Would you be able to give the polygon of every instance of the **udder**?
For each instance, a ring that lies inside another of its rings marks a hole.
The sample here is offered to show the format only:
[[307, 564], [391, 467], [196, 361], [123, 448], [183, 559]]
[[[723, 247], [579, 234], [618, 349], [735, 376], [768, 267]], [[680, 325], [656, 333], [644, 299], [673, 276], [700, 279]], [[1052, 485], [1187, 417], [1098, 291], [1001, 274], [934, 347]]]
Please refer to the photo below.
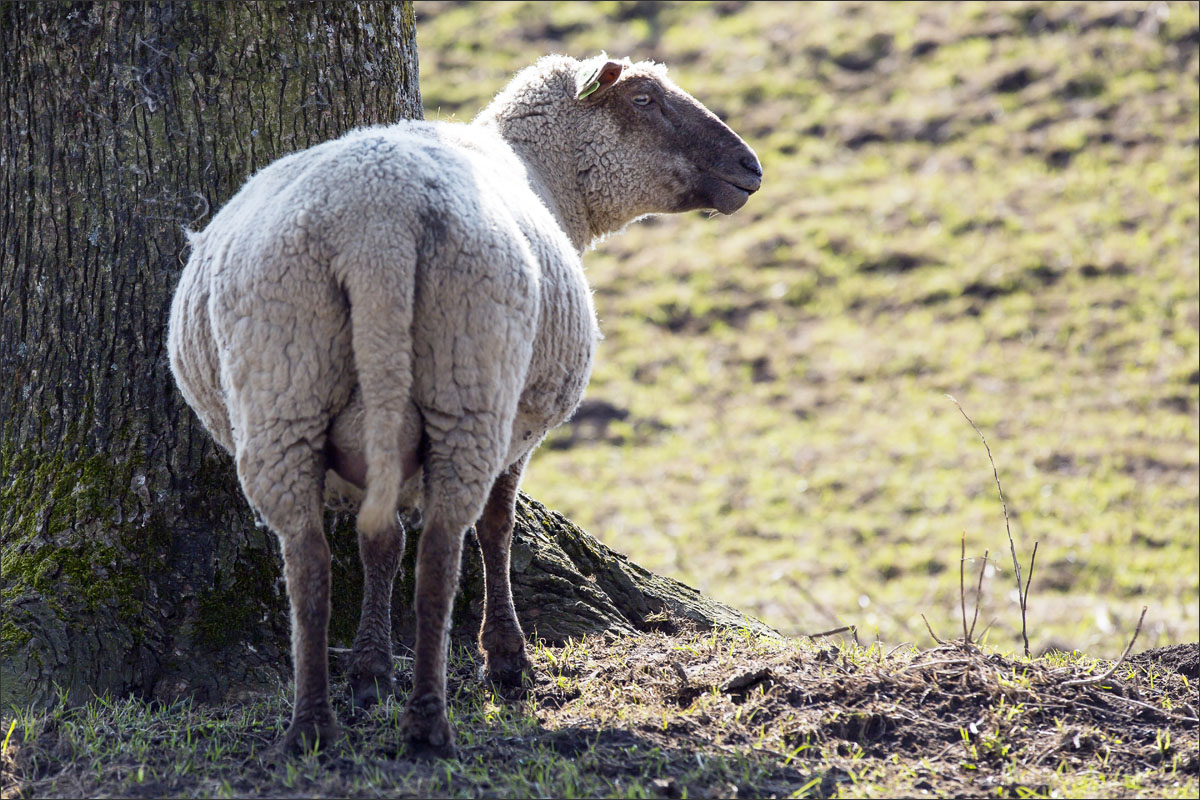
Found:
[[[344, 481], [361, 490], [365, 490], [367, 483], [367, 467], [364, 431], [365, 411], [362, 401], [360, 389], [356, 386], [346, 407], [336, 416], [331, 424], [326, 444], [326, 467]], [[421, 452], [423, 432], [422, 418], [416, 406], [410, 403], [406, 411], [401, 430], [399, 444], [404, 481], [408, 480], [417, 474], [421, 467]]]

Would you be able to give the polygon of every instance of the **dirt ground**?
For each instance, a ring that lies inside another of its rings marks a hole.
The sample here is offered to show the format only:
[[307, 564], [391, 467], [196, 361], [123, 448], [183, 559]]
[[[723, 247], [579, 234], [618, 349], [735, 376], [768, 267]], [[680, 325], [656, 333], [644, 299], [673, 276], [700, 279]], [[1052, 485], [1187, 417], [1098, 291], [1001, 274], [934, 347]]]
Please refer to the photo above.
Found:
[[[336, 710], [346, 726], [343, 740], [335, 746], [290, 763], [273, 763], [260, 755], [280, 733], [289, 707], [286, 691], [262, 703], [223, 707], [158, 709], [129, 700], [23, 719], [4, 755], [5, 797], [139, 796], [595, 796], [726, 797], [879, 796], [1187, 796], [1195, 792], [1199, 767], [1196, 711], [1200, 644], [1178, 645], [1137, 653], [1104, 678], [1110, 663], [1075, 654], [1054, 654], [1029, 661], [1004, 657], [954, 642], [923, 650], [904, 645], [889, 652], [848, 642], [776, 640], [726, 632], [616, 637], [593, 637], [558, 648], [538, 647], [533, 656], [539, 675], [524, 699], [501, 699], [479, 680], [476, 659], [464, 650], [453, 661], [449, 690], [460, 743], [458, 761], [421, 762], [407, 757], [395, 734], [401, 703], [392, 701], [353, 721], [343, 694], [335, 695]], [[408, 687], [401, 658], [397, 695], [403, 699]]]
[[[816, 795], [857, 794], [854, 783], [879, 781], [891, 787], [886, 793], [962, 796], [1047, 792], [1048, 783], [1029, 779], [1043, 771], [1086, 769], [1098, 761], [1111, 776], [1151, 775], [1139, 791], [1155, 796], [1170, 789], [1175, 777], [1160, 768], [1173, 760], [1179, 773], [1195, 776], [1200, 770], [1197, 748], [1197, 643], [1143, 651], [1118, 668], [1111, 679], [1081, 686], [1078, 665], [1022, 662], [953, 644], [890, 655], [876, 651], [828, 646], [811, 654], [783, 651], [775, 656], [735, 665], [714, 654], [698, 657], [669, 650], [649, 640], [622, 656], [648, 703], [681, 710], [703, 706], [704, 710], [659, 725], [642, 724], [636, 734], [667, 750], [703, 752], [715, 746], [749, 747], [772, 764], [754, 785], [737, 785], [739, 795], [788, 797], [801, 790]], [[595, 733], [572, 726], [580, 710], [567, 704], [550, 718], [566, 746], [592, 734], [601, 745], [621, 744], [623, 732]], [[660, 786], [668, 796], [721, 796], [729, 786], [685, 784], [670, 774]], [[772, 747], [755, 747], [763, 739], [773, 739]], [[595, 706], [584, 715], [603, 713]]]

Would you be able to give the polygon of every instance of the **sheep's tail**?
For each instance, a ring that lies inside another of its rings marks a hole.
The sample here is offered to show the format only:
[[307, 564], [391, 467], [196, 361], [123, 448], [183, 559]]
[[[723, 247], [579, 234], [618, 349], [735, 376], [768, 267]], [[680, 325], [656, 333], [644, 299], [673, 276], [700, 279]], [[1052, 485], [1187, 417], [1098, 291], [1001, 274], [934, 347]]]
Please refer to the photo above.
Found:
[[350, 303], [353, 351], [364, 408], [363, 432], [366, 464], [366, 494], [357, 514], [357, 527], [363, 535], [372, 536], [386, 532], [395, 526], [404, 476], [405, 419], [409, 410], [413, 376], [412, 336], [414, 259], [410, 267], [380, 270], [352, 269], [344, 282]]

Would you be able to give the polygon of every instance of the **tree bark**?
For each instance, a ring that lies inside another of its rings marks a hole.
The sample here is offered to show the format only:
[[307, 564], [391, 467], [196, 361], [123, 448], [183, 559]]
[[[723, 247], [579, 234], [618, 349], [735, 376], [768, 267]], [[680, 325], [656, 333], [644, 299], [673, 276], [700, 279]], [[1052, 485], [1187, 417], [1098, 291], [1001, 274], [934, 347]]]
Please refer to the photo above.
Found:
[[217, 450], [176, 391], [164, 351], [168, 308], [185, 257], [184, 227], [200, 228], [254, 171], [285, 154], [337, 136], [356, 126], [420, 116], [414, 17], [409, 3], [163, 3], [4, 4], [0, 13], [0, 99], [3, 175], [0, 353], [3, 418], [2, 638], [0, 645], [0, 702], [46, 702], [57, 682], [77, 700], [94, 692], [215, 695], [268, 680], [287, 669], [287, 617], [275, 538], [254, 526], [228, 457]]
[[[2, 420], [0, 531], [0, 706], [49, 703], [60, 686], [74, 702], [102, 693], [229, 700], [290, 675], [286, 602], [276, 538], [255, 525], [227, 455], [218, 450], [176, 391], [164, 351], [169, 303], [186, 255], [184, 228], [199, 229], [254, 171], [283, 155], [338, 136], [353, 127], [421, 117], [412, 3], [167, 3], [7, 4], [0, 6], [1, 241], [0, 398]], [[556, 515], [523, 500], [514, 550], [516, 601], [528, 630], [552, 641], [596, 630], [635, 631], [690, 617], [703, 624], [758, 624], [624, 561]], [[330, 513], [327, 520], [335, 560], [332, 642], [350, 642], [357, 620], [361, 578], [352, 523], [347, 515]], [[463, 593], [456, 619], [465, 636], [477, 630], [481, 586], [476, 548], [467, 548]], [[397, 592], [397, 637], [407, 638], [413, 535], [404, 585]]]

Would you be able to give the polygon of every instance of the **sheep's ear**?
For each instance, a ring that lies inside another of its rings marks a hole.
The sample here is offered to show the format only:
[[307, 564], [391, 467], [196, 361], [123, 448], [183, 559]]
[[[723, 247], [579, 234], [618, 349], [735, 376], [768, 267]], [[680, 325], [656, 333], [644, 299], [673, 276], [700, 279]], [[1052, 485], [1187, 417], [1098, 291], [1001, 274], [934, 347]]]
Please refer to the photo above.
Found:
[[597, 96], [603, 93], [617, 81], [625, 67], [623, 63], [609, 60], [597, 67], [591, 68], [586, 66], [577, 73], [577, 99], [581, 100], [593, 96]]

